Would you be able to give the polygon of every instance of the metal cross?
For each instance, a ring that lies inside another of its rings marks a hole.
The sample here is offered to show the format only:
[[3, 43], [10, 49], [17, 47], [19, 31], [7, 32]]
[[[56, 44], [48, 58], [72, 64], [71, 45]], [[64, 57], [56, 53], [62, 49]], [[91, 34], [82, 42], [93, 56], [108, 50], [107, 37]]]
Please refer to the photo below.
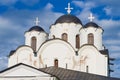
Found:
[[37, 16], [35, 21], [34, 21], [36, 26], [38, 26], [40, 21], [39, 22], [39, 18]]
[[70, 7], [70, 3], [68, 3], [68, 7], [66, 8], [64, 9], [66, 9], [68, 14], [70, 14], [72, 9], [74, 8]]
[[87, 18], [92, 22], [95, 17], [91, 14], [93, 13], [90, 13], [90, 16]]

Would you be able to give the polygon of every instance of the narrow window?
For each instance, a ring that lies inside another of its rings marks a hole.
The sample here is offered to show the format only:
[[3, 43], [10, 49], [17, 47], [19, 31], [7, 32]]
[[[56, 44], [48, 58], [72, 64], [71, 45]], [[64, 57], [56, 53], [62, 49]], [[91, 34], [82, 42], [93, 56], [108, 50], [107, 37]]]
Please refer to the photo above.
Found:
[[80, 48], [80, 40], [79, 35], [76, 35], [76, 48]]
[[87, 65], [86, 67], [86, 71], [88, 74], [89, 71], [89, 67]]
[[53, 39], [55, 39], [55, 35], [53, 35]]
[[68, 37], [66, 33], [63, 33], [62, 35], [62, 39], [66, 41], [68, 40]]
[[68, 64], [66, 62], [66, 70], [68, 68]]
[[36, 51], [36, 40], [37, 42], [36, 37], [32, 37], [31, 42], [31, 46], [34, 51]]
[[92, 33], [88, 34], [88, 44], [94, 44], [94, 37]]
[[58, 59], [55, 59], [54, 62], [54, 66], [57, 67], [58, 67]]
[[45, 68], [47, 68], [47, 64], [45, 64]]

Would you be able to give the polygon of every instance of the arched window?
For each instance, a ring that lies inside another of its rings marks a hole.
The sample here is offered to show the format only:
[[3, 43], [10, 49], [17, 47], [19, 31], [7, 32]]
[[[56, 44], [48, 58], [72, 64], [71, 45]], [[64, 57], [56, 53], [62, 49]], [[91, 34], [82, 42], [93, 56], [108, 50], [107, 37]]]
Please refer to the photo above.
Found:
[[80, 48], [80, 40], [79, 35], [76, 35], [76, 48]]
[[36, 51], [36, 44], [37, 42], [36, 37], [32, 37], [31, 42], [31, 46], [34, 51]]
[[55, 39], [55, 35], [53, 35], [53, 39]]
[[94, 36], [91, 32], [89, 35], [88, 33], [88, 44], [94, 44]]
[[58, 67], [58, 59], [55, 59], [54, 62], [54, 66], [57, 67]]
[[62, 35], [62, 39], [66, 41], [68, 40], [68, 37], [66, 33], [63, 33]]

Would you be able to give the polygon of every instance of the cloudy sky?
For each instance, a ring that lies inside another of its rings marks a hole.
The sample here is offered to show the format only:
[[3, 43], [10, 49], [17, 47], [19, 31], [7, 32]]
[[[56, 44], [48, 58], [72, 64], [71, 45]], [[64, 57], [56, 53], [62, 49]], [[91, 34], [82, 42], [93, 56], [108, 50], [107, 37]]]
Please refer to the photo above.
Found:
[[54, 23], [57, 18], [64, 14], [67, 14], [65, 7], [67, 7], [67, 3], [70, 2], [72, 7], [74, 8], [71, 13], [71, 14], [76, 16], [81, 20], [83, 24], [87, 24], [85, 23], [89, 22], [88, 17], [90, 13], [94, 13], [93, 14], [95, 17], [94, 22], [96, 23], [104, 29], [103, 40], [103, 44], [107, 47], [105, 48], [109, 49], [110, 57], [116, 58], [116, 60], [111, 62], [112, 63], [114, 63], [114, 65], [110, 68], [115, 71], [111, 73], [112, 78], [113, 77], [119, 77], [120, 79], [120, 8], [120, 0], [0, 0], [0, 70], [2, 70], [6, 68], [8, 63], [8, 59], [7, 57], [10, 51], [15, 49], [19, 46], [24, 44], [24, 32], [28, 30], [30, 28], [36, 24], [34, 22], [36, 17], [39, 17], [40, 22], [40, 26], [47, 32], [49, 33], [49, 29], [50, 25]]

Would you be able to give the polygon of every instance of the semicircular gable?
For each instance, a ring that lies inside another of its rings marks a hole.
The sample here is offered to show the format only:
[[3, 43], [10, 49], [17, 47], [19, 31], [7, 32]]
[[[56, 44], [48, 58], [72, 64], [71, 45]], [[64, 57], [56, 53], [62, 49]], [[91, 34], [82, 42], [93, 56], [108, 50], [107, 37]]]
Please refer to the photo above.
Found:
[[[53, 39], [55, 40], [50, 40], [44, 43], [40, 48], [37, 53], [39, 56], [40, 52], [42, 52], [45, 48], [46, 50], [46, 47], [50, 46], [48, 45], [58, 44], [56, 43], [62, 44], [70, 49], [70, 51], [75, 53], [75, 51], [73, 47], [67, 42], [60, 39]], [[51, 48], [51, 50], [53, 49], [56, 50], [54, 48]], [[57, 47], [56, 45], [55, 47]]]
[[81, 69], [81, 71], [85, 71], [83, 72], [88, 71], [90, 72], [88, 73], [95, 73], [103, 75], [103, 74], [106, 75], [106, 73], [104, 71], [108, 68], [106, 67], [105, 67], [107, 63], [106, 64], [107, 60], [107, 59], [105, 55], [102, 55], [96, 47], [92, 45], [85, 45], [83, 46], [79, 49], [78, 54], [81, 67], [80, 65]]
[[82, 55], [89, 54], [99, 55], [100, 53], [97, 48], [93, 45], [86, 45], [88, 44], [84, 45], [78, 50], [78, 55]]
[[15, 50], [17, 51], [22, 49], [26, 49], [32, 51], [34, 50], [29, 46], [25, 45], [22, 45], [20, 46]]
[[19, 47], [18, 47], [12, 57], [9, 58], [9, 66], [10, 66], [20, 63], [31, 64], [33, 60], [32, 59], [34, 56], [32, 48], [28, 46], [24, 45]]
[[72, 64], [72, 59], [75, 54], [75, 50], [74, 50], [72, 46], [71, 48], [71, 45], [64, 41], [59, 39], [54, 39], [56, 40], [52, 40], [48, 41], [42, 45], [38, 52], [37, 52], [40, 63], [44, 65], [45, 67], [45, 65], [50, 66], [54, 66], [54, 60], [57, 59], [59, 63], [60, 68], [61, 67], [64, 67], [65, 69], [66, 64], [72, 65], [73, 63]]
[[31, 47], [24, 45], [19, 47], [16, 49], [15, 55], [19, 57], [17, 58], [22, 58], [26, 56], [26, 57], [30, 55], [33, 56], [31, 55], [35, 55], [33, 53], [33, 49]]

